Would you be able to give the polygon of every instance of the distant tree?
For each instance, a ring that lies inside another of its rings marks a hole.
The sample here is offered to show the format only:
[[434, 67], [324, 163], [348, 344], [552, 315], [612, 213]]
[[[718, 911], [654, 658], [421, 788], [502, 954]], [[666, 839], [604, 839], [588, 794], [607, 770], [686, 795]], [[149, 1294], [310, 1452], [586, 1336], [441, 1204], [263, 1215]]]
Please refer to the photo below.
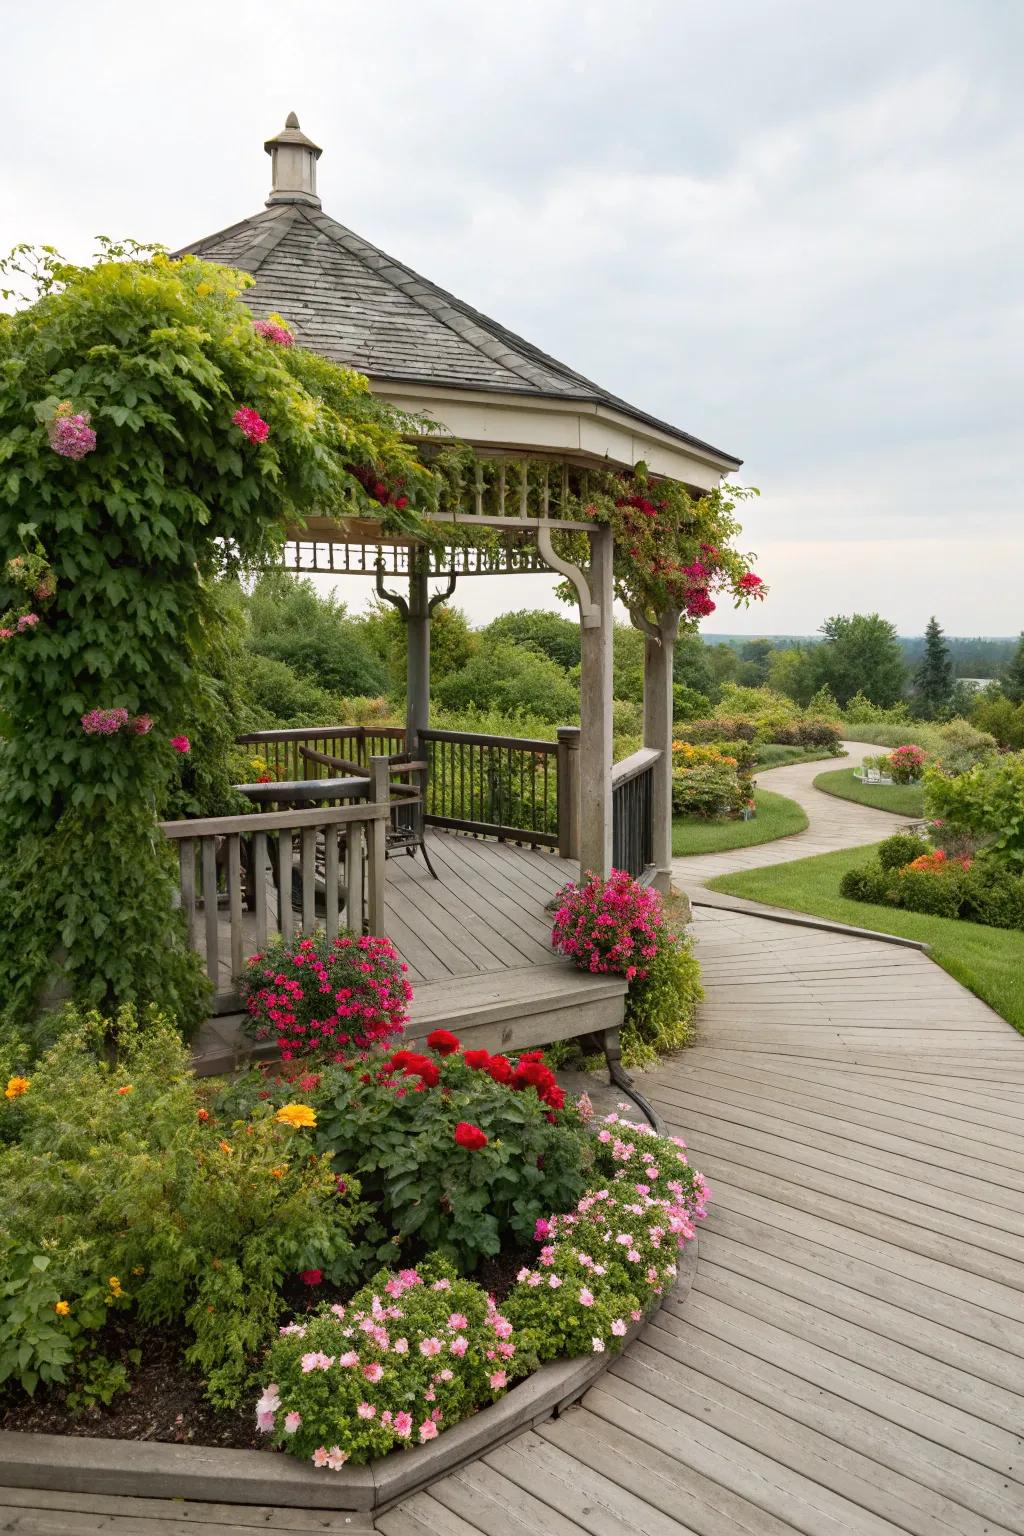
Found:
[[332, 694], [373, 696], [387, 693], [389, 678], [384, 663], [365, 642], [343, 603], [331, 596], [321, 596], [310, 579], [299, 579], [282, 570], [270, 570], [261, 576], [248, 600], [249, 648], [257, 654], [285, 663], [294, 673]]
[[823, 641], [813, 649], [815, 687], [827, 686], [842, 707], [859, 692], [873, 704], [884, 707], [895, 704], [902, 698], [906, 680], [906, 671], [895, 626], [875, 613], [831, 616], [821, 627]]
[[915, 672], [913, 689], [914, 701], [918, 715], [926, 719], [933, 718], [948, 704], [953, 686], [953, 665], [949, 647], [937, 619], [933, 614], [926, 627], [924, 649], [921, 660]]
[[643, 700], [645, 643], [643, 634], [630, 624], [615, 623], [613, 634], [613, 693], [615, 698], [640, 704]]
[[761, 687], [766, 683], [775, 647], [772, 641], [766, 638], [757, 638], [745, 642], [741, 647], [739, 654], [740, 660], [734, 680], [741, 686], [752, 687]]
[[718, 686], [716, 675], [711, 665], [710, 654], [711, 649], [698, 633], [682, 631], [677, 638], [673, 662], [673, 682], [697, 693], [705, 695], [713, 702], [717, 698]]
[[433, 690], [433, 696], [441, 707], [457, 711], [470, 709], [497, 710], [511, 716], [528, 715], [556, 724], [571, 723], [579, 718], [579, 696], [577, 688], [563, 669], [548, 657], [530, 647], [499, 640], [477, 650], [462, 668], [441, 679]]
[[[351, 621], [364, 641], [380, 659], [387, 671], [389, 681], [387, 691], [396, 702], [404, 700], [406, 689], [407, 627], [397, 608], [376, 598], [366, 611]], [[471, 629], [463, 611], [444, 602], [431, 613], [431, 679], [432, 689], [447, 676], [463, 667], [481, 644], [482, 635]]]
[[1003, 692], [1007, 698], [1016, 703], [1024, 702], [1024, 632], [1022, 632], [1019, 639], [1014, 655], [1002, 680], [1002, 686]]
[[580, 664], [581, 656], [580, 626], [578, 622], [546, 610], [520, 610], [499, 615], [487, 625], [482, 634], [489, 641], [509, 641], [519, 644], [527, 644], [544, 653], [566, 671]]
[[771, 656], [766, 685], [775, 691], [784, 694], [803, 707], [807, 706], [817, 687], [812, 651], [809, 647], [797, 646], [774, 651]]
[[715, 643], [707, 646], [707, 659], [711, 669], [715, 685], [719, 687], [735, 680], [739, 665], [738, 655], [734, 648], [726, 643]]

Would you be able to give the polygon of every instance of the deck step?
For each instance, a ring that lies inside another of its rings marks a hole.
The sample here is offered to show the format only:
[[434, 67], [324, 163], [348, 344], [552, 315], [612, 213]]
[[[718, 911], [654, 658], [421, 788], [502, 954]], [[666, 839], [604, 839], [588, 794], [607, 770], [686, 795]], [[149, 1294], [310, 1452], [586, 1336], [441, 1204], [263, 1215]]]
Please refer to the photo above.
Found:
[[456, 1032], [464, 1045], [492, 1050], [513, 1050], [542, 1045], [596, 1030], [620, 1027], [623, 1019], [627, 982], [619, 975], [592, 975], [557, 959], [548, 964], [417, 984], [406, 1035], [419, 1040], [432, 1030], [443, 1026]]

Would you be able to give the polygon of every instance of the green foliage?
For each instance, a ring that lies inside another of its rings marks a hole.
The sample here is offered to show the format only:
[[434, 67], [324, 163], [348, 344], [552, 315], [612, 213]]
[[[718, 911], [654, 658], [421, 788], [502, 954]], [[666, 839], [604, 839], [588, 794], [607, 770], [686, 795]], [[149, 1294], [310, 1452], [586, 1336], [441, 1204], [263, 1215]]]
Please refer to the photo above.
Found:
[[346, 607], [332, 595], [321, 596], [310, 578], [300, 579], [280, 569], [261, 573], [246, 604], [249, 628], [248, 643], [253, 653], [286, 664], [300, 678], [334, 695], [378, 695], [389, 691], [389, 672], [382, 659], [367, 645], [361, 625], [348, 617]]
[[1024, 632], [1022, 632], [1012, 659], [1002, 679], [1002, 688], [1005, 696], [1015, 703], [1019, 704], [1024, 703]]
[[[846, 703], [842, 710], [843, 719], [849, 724], [859, 726], [863, 724], [885, 726], [909, 721], [910, 715], [909, 706], [904, 699], [888, 707], [876, 704], [859, 690]], [[877, 740], [875, 736], [863, 735], [858, 731], [858, 739]]]
[[579, 715], [579, 692], [558, 665], [543, 654], [502, 640], [474, 653], [462, 668], [439, 681], [433, 693], [442, 708], [457, 711], [469, 709], [497, 709], [507, 716], [532, 715], [553, 724], [572, 723]]
[[[380, 1057], [372, 1059], [367, 1074], [331, 1067], [316, 1092], [319, 1147], [332, 1155], [338, 1168], [357, 1172], [365, 1196], [372, 1200], [387, 1237], [381, 1256], [396, 1257], [396, 1251], [435, 1250], [471, 1273], [483, 1257], [496, 1255], [505, 1241], [529, 1241], [537, 1217], [572, 1205], [584, 1189], [589, 1144], [582, 1140], [578, 1118], [572, 1110], [552, 1111], [530, 1087], [518, 1091], [467, 1064], [463, 1054], [435, 1059], [443, 1087], [421, 1087], [417, 1077], [399, 1078], [398, 1092]], [[471, 1150], [455, 1144], [454, 1129], [462, 1120], [480, 1128], [488, 1145]]]
[[915, 673], [913, 689], [916, 709], [923, 718], [933, 718], [941, 712], [948, 703], [953, 689], [953, 664], [951, 654], [940, 625], [934, 615], [929, 619], [926, 629], [923, 655]]
[[913, 833], [901, 832], [892, 835], [879, 844], [877, 854], [878, 862], [884, 870], [897, 870], [930, 851], [929, 846], [922, 838]]
[[663, 1056], [687, 1045], [698, 1003], [705, 997], [700, 979], [700, 967], [688, 937], [667, 925], [656, 932], [656, 954], [646, 962], [646, 976], [641, 980], [634, 980], [628, 991], [621, 1040], [624, 1057], [630, 1066], [645, 1067], [654, 1065]]
[[1024, 931], [1024, 880], [1011, 869], [982, 857], [975, 859], [961, 881], [962, 900], [961, 917], [991, 927]]
[[769, 740], [776, 739], [774, 731], [800, 718], [800, 710], [790, 699], [765, 687], [745, 687], [734, 684], [728, 684], [723, 687], [718, 706], [719, 714], [725, 717], [745, 717], [751, 719], [760, 739]]
[[710, 715], [712, 702], [708, 695], [682, 684], [673, 683], [673, 722], [691, 721]]
[[[941, 724], [913, 724], [913, 735], [917, 744], [939, 763], [947, 774], [959, 773], [990, 756], [996, 747], [995, 738], [977, 729], [968, 721], [957, 719]], [[907, 723], [852, 724], [848, 722], [848, 733], [855, 741], [895, 748], [905, 743], [908, 736]]]
[[968, 833], [980, 842], [995, 861], [1004, 863], [1024, 875], [1024, 752], [987, 758], [954, 777], [948, 777], [938, 768], [930, 768], [925, 774], [925, 798], [928, 812], [961, 833]]
[[507, 642], [529, 647], [544, 654], [566, 672], [580, 665], [581, 657], [580, 627], [578, 621], [544, 610], [519, 610], [500, 615], [489, 623], [483, 631], [484, 643]]
[[[275, 347], [257, 335], [237, 293], [251, 280], [189, 257], [177, 262], [136, 249], [83, 269], [44, 256], [40, 299], [16, 314], [0, 316], [0, 549], [46, 560], [49, 579], [34, 601], [38, 622], [0, 645], [0, 880], [17, 894], [0, 915], [0, 949], [10, 974], [30, 934], [31, 973], [40, 983], [46, 974], [36, 951], [48, 934], [63, 939], [65, 980], [76, 996], [109, 1006], [140, 991], [120, 991], [123, 975], [162, 969], [178, 997], [194, 990], [193, 962], [173, 932], [161, 849], [140, 827], [171, 805], [181, 764], [167, 742], [193, 718], [208, 729], [218, 694], [207, 662], [225, 624], [215, 585], [223, 571], [274, 559], [286, 529], [309, 512], [369, 505], [354, 468], [373, 466], [394, 482], [415, 480], [428, 498], [434, 484], [401, 437], [390, 409], [370, 394], [364, 378], [291, 347]], [[55, 453], [48, 435], [58, 413], [87, 413], [97, 436], [94, 450], [78, 460]], [[87, 735], [81, 717], [98, 706], [152, 719], [148, 734]], [[186, 803], [223, 795], [222, 748], [210, 738], [202, 743], [208, 770], [183, 787]], [[25, 603], [24, 572], [0, 571], [0, 610]], [[263, 443], [248, 442], [232, 418], [244, 405], [270, 425]], [[25, 877], [33, 852], [44, 859], [37, 902]], [[130, 940], [120, 925], [135, 908]], [[157, 893], [135, 906], [135, 892]]]
[[285, 663], [256, 653], [248, 653], [241, 660], [240, 665], [251, 714], [257, 716], [256, 724], [247, 725], [246, 729], [264, 729], [335, 724], [342, 710], [341, 700], [313, 682], [301, 677]]
[[[832, 718], [838, 714], [838, 707], [826, 688], [818, 688], [814, 666], [813, 649], [805, 646], [795, 646], [773, 651], [769, 662], [766, 680], [767, 686], [776, 692], [786, 695], [800, 705]], [[827, 696], [827, 705], [816, 701], [820, 696]]]
[[[407, 628], [398, 611], [383, 600], [374, 599], [366, 611], [352, 620], [365, 643], [381, 661], [388, 673], [388, 695], [398, 704], [404, 703], [406, 690], [407, 646]], [[434, 608], [430, 618], [431, 664], [432, 686], [464, 666], [481, 644], [481, 636], [471, 629], [463, 612], [447, 603], [443, 603]]]
[[674, 816], [688, 816], [717, 817], [735, 814], [745, 802], [748, 791], [741, 782], [736, 764], [723, 757], [716, 761], [695, 761], [684, 766], [677, 763], [672, 773], [672, 807]]
[[893, 872], [882, 866], [878, 860], [845, 872], [840, 879], [839, 890], [842, 897], [851, 900], [877, 904], [885, 903], [893, 877]]
[[971, 724], [978, 729], [991, 735], [1000, 747], [1013, 751], [1024, 750], [1024, 704], [1015, 703], [1007, 697], [998, 695], [978, 700], [971, 709]]
[[[216, 1125], [198, 1099], [185, 1049], [171, 1023], [155, 1013], [145, 1020], [126, 1008], [113, 1020], [67, 1011], [57, 1042], [31, 1071], [26, 1093], [0, 1106], [4, 1135], [0, 1143], [0, 1291], [0, 1352], [16, 1347], [19, 1371], [65, 1382], [72, 1364], [86, 1373], [82, 1392], [99, 1391], [94, 1335], [113, 1313], [130, 1311], [148, 1324], [185, 1321], [194, 1338], [187, 1357], [202, 1370], [212, 1400], [237, 1404], [249, 1378], [253, 1353], [265, 1342], [283, 1306], [281, 1290], [285, 1277], [314, 1263], [344, 1282], [354, 1271], [353, 1231], [362, 1214], [355, 1180], [342, 1196], [326, 1159], [317, 1158], [308, 1135], [276, 1123], [268, 1109], [242, 1124]], [[42, 1325], [56, 1319], [60, 1340]], [[110, 1034], [115, 1053], [103, 1048]]]
[[875, 613], [832, 616], [820, 627], [824, 640], [812, 652], [815, 682], [817, 687], [827, 686], [840, 705], [844, 706], [861, 692], [876, 706], [890, 707], [902, 699], [906, 678], [906, 670], [895, 626]]

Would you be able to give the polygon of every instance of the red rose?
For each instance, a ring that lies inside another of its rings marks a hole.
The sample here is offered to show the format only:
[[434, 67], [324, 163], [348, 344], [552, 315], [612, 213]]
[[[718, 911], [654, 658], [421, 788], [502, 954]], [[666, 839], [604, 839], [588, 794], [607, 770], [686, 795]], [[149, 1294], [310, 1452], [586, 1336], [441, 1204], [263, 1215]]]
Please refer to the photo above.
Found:
[[466, 1065], [475, 1070], [489, 1071], [492, 1059], [488, 1051], [481, 1049], [475, 1049], [464, 1052], [464, 1060]]
[[443, 1028], [438, 1028], [429, 1033], [426, 1039], [427, 1046], [433, 1051], [442, 1056], [448, 1056], [460, 1050], [460, 1041], [453, 1033]]
[[456, 1144], [468, 1150], [479, 1150], [487, 1145], [488, 1138], [479, 1127], [467, 1122], [460, 1121], [455, 1128], [454, 1137]]
[[302, 1282], [309, 1286], [317, 1286], [323, 1281], [323, 1272], [319, 1269], [308, 1269], [301, 1272], [299, 1277]]

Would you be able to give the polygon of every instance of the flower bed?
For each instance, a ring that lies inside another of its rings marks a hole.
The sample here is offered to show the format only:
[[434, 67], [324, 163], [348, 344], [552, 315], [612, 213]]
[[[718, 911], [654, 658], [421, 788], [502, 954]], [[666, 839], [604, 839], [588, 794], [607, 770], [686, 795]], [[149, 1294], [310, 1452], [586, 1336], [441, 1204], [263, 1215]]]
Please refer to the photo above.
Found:
[[[545, 1360], [613, 1351], [675, 1276], [676, 1257], [704, 1213], [708, 1191], [681, 1146], [615, 1114], [597, 1122], [586, 1098], [570, 1104], [538, 1052], [512, 1058], [463, 1049], [448, 1031], [434, 1031], [426, 1051], [392, 1050], [377, 1040], [323, 1066], [292, 1063], [227, 1083], [194, 1083], [178, 1033], [156, 1015], [141, 1022], [127, 1010], [115, 1021], [66, 1014], [58, 1044], [36, 1062], [14, 1047], [1, 1065], [8, 1086], [0, 1103], [0, 1244], [6, 1285], [0, 1305], [0, 1406], [6, 1427], [77, 1427], [76, 1414], [117, 1415], [133, 1371], [140, 1370], [147, 1400], [195, 1404], [197, 1375], [218, 1414], [206, 1420], [219, 1443], [246, 1444], [244, 1420], [274, 1443], [329, 1471], [428, 1440], [500, 1397]], [[144, 1359], [159, 1328], [165, 1378], [159, 1390]], [[182, 1416], [164, 1435], [186, 1439], [195, 1427]], [[507, 1277], [495, 1288], [499, 1260]]]
[[[1016, 870], [989, 857], [972, 857], [969, 853], [951, 854], [913, 834], [898, 834], [881, 843], [876, 860], [845, 873], [840, 883], [840, 895], [851, 899], [996, 927], [1024, 930], [1024, 878]], [[941, 823], [933, 828], [933, 835], [943, 832]]]

